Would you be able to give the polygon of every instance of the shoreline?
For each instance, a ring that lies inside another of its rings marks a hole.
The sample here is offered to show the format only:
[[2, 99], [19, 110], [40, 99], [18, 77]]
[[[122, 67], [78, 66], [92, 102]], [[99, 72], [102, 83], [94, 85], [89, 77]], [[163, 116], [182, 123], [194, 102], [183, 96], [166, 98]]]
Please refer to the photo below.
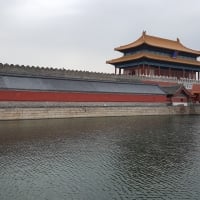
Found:
[[73, 105], [63, 106], [57, 107], [59, 106], [49, 107], [38, 107], [40, 106], [34, 107], [0, 107], [0, 121], [7, 120], [17, 120], [40, 119], [50, 119], [67, 118], [90, 117], [102, 117], [111, 116], [109, 117], [116, 116], [129, 116], [152, 115], [200, 115], [200, 106], [198, 105], [183, 106], [183, 105], [176, 106], [156, 105], [131, 105], [129, 104], [125, 105], [113, 104], [109, 105], [103, 104], [96, 105], [92, 104], [85, 105], [79, 104], [81, 105]]

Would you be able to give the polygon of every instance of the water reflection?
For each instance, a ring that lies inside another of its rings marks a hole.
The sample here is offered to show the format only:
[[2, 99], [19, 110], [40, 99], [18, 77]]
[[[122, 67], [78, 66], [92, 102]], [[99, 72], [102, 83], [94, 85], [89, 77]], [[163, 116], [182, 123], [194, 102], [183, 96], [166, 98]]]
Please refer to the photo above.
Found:
[[0, 122], [0, 199], [148, 199], [198, 199], [200, 194], [200, 152], [199, 121], [200, 117], [192, 116], [143, 116], [139, 117], [88, 118], [78, 119], [42, 120], [14, 121]]

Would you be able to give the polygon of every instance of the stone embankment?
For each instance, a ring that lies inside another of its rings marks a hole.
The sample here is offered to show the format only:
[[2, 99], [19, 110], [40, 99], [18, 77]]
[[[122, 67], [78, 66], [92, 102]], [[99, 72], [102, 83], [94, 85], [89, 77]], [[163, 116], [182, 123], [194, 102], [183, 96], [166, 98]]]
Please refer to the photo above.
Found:
[[115, 104], [117, 105], [111, 104], [85, 104], [73, 105], [67, 104], [69, 105], [64, 105], [60, 107], [55, 105], [50, 105], [47, 107], [40, 107], [39, 105], [35, 105], [35, 107], [22, 106], [14, 107], [0, 107], [0, 120], [12, 120], [35, 119], [41, 119], [62, 118], [85, 117], [96, 117], [119, 116], [125, 116], [148, 115], [195, 115], [200, 114], [200, 106], [180, 106], [148, 105], [133, 105], [129, 104], [123, 105]]

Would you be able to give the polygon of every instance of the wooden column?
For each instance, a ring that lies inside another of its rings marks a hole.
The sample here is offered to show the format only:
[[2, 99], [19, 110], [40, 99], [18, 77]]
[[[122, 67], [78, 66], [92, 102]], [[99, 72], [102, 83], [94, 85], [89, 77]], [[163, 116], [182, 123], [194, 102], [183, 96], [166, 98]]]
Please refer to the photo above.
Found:
[[144, 65], [143, 63], [142, 71], [142, 75], [145, 74], [144, 69]]
[[186, 78], [189, 78], [189, 72], [187, 71], [185, 72]]
[[183, 68], [182, 73], [182, 77], [185, 78], [185, 70]]
[[169, 66], [168, 71], [168, 75], [170, 78], [171, 74], [171, 68]]
[[119, 75], [121, 75], [121, 68], [119, 68]]
[[194, 72], [192, 71], [191, 73], [192, 75], [191, 79], [194, 79]]
[[196, 72], [193, 71], [193, 78], [195, 81], [196, 77]]

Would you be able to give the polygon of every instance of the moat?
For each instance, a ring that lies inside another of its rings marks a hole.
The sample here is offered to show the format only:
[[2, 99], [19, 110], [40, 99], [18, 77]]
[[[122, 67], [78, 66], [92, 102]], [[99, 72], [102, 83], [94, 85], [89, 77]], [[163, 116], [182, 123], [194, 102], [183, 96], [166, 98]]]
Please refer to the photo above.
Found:
[[200, 116], [136, 116], [132, 117], [119, 117], [85, 118], [40, 120], [0, 121], [0, 200], [7, 200], [13, 199], [17, 200], [41, 200], [46, 199], [51, 200], [76, 199], [86, 200], [131, 199], [199, 199], [200, 191]]

